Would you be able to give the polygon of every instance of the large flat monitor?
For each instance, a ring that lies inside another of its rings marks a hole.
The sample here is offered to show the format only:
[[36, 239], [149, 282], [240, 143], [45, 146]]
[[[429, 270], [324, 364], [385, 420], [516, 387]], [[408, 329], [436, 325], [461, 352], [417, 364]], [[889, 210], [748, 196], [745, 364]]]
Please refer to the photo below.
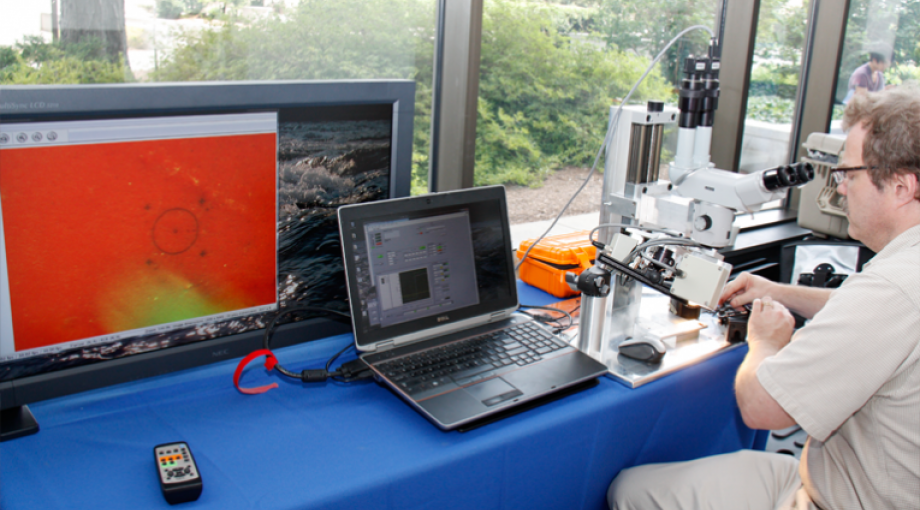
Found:
[[[5, 440], [38, 430], [25, 404], [241, 356], [261, 347], [261, 331], [279, 309], [306, 305], [348, 312], [335, 209], [341, 205], [409, 195], [415, 86], [413, 81], [251, 82], [76, 86], [5, 86], [0, 89], [0, 420]], [[272, 345], [278, 347], [350, 331], [348, 322], [317, 315], [281, 327]]]

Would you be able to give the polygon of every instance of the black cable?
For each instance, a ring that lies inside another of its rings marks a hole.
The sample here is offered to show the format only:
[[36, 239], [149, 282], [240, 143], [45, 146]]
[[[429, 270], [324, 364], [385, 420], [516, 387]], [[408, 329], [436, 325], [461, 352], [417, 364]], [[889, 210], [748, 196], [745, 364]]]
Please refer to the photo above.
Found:
[[[336, 370], [331, 372], [329, 370], [333, 362], [348, 349], [353, 345], [348, 344], [329, 359], [324, 369], [303, 370], [299, 374], [286, 369], [278, 362], [274, 368], [283, 375], [306, 382], [320, 382], [329, 378], [344, 377], [343, 381], [351, 381], [365, 378], [370, 375], [369, 371], [362, 361], [358, 360], [345, 363]], [[338, 315], [350, 319], [349, 314], [333, 309], [305, 305], [285, 309], [278, 312], [266, 328], [263, 337], [263, 348], [270, 351], [270, 341], [281, 318], [298, 312], [320, 312]], [[348, 369], [343, 370], [347, 365]]]
[[[559, 319], [549, 318], [553, 320], [547, 322], [555, 322], [558, 326], [556, 333], [574, 325], [574, 318], [570, 313], [555, 307], [534, 305], [520, 305], [520, 308], [528, 308], [539, 309], [562, 313], [568, 318], [569, 322], [568, 326], [563, 326], [559, 323]], [[519, 310], [520, 312], [533, 318], [539, 321], [544, 322], [541, 318], [533, 314], [527, 312], [523, 310]]]
[[353, 344], [349, 343], [349, 344], [339, 351], [331, 358], [328, 361], [325, 366], [325, 371], [329, 372], [330, 367], [335, 360], [343, 353], [353, 345]]

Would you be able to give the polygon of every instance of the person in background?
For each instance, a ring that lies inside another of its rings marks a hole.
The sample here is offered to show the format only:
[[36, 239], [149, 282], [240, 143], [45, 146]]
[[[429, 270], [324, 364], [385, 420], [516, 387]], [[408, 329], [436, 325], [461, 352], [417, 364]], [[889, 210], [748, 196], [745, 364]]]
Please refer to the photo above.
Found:
[[[848, 131], [844, 153], [834, 173], [838, 192], [845, 197], [850, 236], [877, 253], [861, 272], [850, 276], [840, 288], [834, 290], [779, 284], [744, 272], [726, 286], [720, 300], [737, 308], [752, 302], [748, 325], [748, 352], [734, 380], [738, 404], [744, 422], [753, 429], [776, 430], [799, 424], [809, 435], [800, 462], [790, 455], [747, 450], [684, 462], [642, 465], [622, 471], [609, 486], [608, 503], [613, 510], [696, 509], [920, 509], [920, 89], [901, 87], [872, 94], [856, 94], [844, 112], [843, 126]], [[793, 335], [794, 323], [789, 308], [812, 320]]]
[[888, 67], [888, 60], [883, 54], [875, 52], [871, 52], [869, 62], [857, 68], [851, 75], [848, 84], [848, 92], [842, 103], [847, 104], [856, 93], [873, 92], [881, 91], [885, 89], [885, 79], [883, 74]]

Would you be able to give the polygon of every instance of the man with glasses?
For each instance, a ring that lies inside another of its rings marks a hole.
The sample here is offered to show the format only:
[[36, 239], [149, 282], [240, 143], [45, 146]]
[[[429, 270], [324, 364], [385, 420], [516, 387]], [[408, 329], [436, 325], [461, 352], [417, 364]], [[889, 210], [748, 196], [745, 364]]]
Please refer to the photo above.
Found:
[[[735, 385], [739, 408], [746, 425], [758, 429], [782, 429], [798, 423], [809, 435], [800, 464], [792, 456], [747, 450], [680, 463], [651, 464], [622, 471], [610, 486], [607, 499], [612, 509], [783, 509], [920, 508], [920, 89], [906, 87], [855, 96], [845, 111], [844, 125], [848, 132], [843, 158], [834, 174], [839, 193], [845, 197], [850, 236], [878, 253], [858, 274], [851, 276], [836, 290], [778, 284], [745, 272], [727, 286], [720, 300], [738, 308], [752, 302], [748, 326], [749, 351], [737, 374]], [[812, 320], [793, 336], [794, 321], [788, 308]]]

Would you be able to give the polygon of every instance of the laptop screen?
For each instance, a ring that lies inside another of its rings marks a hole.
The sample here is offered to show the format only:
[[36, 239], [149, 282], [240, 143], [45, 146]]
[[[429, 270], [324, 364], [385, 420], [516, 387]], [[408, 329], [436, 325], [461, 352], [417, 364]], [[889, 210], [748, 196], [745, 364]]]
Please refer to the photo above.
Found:
[[427, 338], [426, 333], [451, 332], [453, 326], [470, 319], [516, 308], [517, 300], [504, 191], [503, 187], [486, 187], [382, 202], [342, 207], [339, 214], [347, 279], [356, 341], [359, 347], [370, 348], [378, 342], [400, 337]]

